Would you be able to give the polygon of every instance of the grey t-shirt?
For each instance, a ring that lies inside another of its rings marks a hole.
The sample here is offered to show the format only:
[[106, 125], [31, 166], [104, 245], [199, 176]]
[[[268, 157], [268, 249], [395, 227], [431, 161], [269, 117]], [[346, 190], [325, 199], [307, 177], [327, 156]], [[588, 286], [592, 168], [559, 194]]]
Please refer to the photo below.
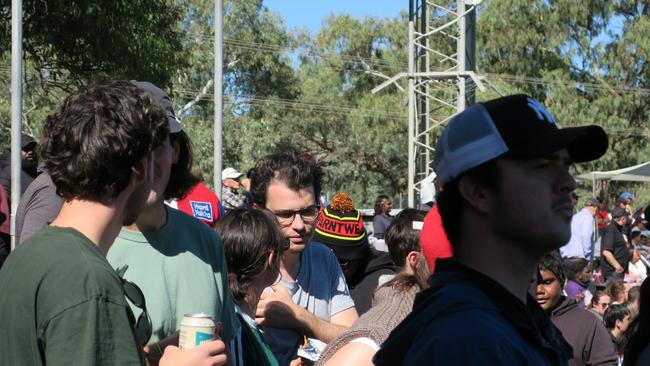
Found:
[[373, 221], [373, 234], [375, 238], [380, 239], [384, 239], [385, 234], [386, 230], [392, 221], [392, 217], [386, 214], [379, 214], [374, 216]]
[[16, 216], [16, 241], [19, 245], [56, 218], [64, 202], [63, 198], [56, 194], [56, 188], [46, 171], [37, 177], [26, 189], [18, 205]]
[[[323, 244], [312, 241], [301, 254], [299, 271], [295, 282], [283, 279], [279, 283], [286, 288], [295, 303], [323, 320], [329, 321], [333, 315], [353, 307], [354, 303], [349, 293], [344, 276], [333, 252]], [[281, 365], [288, 365], [291, 360], [296, 357], [297, 347], [304, 342], [300, 335], [292, 329], [286, 329], [263, 327], [261, 329], [268, 344]], [[269, 287], [265, 291], [273, 291]]]

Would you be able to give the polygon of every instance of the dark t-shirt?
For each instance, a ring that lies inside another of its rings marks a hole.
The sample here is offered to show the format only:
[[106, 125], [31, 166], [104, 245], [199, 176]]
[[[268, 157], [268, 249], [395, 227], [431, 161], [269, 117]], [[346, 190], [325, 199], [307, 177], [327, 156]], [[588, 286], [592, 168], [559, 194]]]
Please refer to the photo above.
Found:
[[[627, 269], [629, 260], [629, 254], [625, 239], [624, 238], [619, 227], [613, 222], [608, 225], [604, 232], [601, 244], [601, 254], [602, 256], [602, 251], [607, 250], [613, 253], [619, 264], [625, 269]], [[607, 260], [602, 260], [602, 270], [606, 276], [614, 272], [615, 270], [613, 266], [611, 266]]]
[[378, 239], [384, 239], [385, 231], [392, 221], [392, 217], [386, 214], [379, 214], [374, 216], [373, 221], [373, 235]]
[[0, 271], [0, 317], [1, 321], [0, 344], [0, 365], [142, 365], [143, 361], [134, 336], [132, 325], [133, 317], [124, 297], [121, 280], [95, 245], [79, 232], [69, 228], [46, 227], [12, 252]]
[[[365, 270], [363, 279], [355, 286], [350, 288], [350, 293], [354, 301], [356, 310], [360, 316], [371, 308], [374, 293], [378, 286], [380, 280], [388, 280], [396, 273], [396, 269], [388, 253], [372, 250], [372, 257]], [[392, 276], [383, 279], [382, 276]]]

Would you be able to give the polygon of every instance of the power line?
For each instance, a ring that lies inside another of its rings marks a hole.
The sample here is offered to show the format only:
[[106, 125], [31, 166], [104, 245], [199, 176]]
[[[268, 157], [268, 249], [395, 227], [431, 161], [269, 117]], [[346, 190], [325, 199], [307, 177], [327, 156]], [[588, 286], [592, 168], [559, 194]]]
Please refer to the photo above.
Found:
[[603, 91], [613, 91], [624, 94], [637, 94], [646, 95], [650, 94], [650, 88], [630, 87], [624, 87], [600, 83], [596, 83], [573, 81], [523, 76], [519, 76], [504, 74], [483, 74], [488, 78], [535, 85], [557, 85], [580, 89], [587, 89]]

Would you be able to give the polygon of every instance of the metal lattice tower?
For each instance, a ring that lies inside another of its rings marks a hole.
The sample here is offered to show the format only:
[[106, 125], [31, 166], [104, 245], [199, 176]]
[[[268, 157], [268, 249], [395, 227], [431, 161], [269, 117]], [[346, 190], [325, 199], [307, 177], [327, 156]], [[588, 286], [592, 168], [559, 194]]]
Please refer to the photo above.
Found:
[[433, 171], [431, 165], [433, 160], [435, 141], [443, 126], [457, 113], [474, 103], [475, 87], [483, 88], [475, 70], [475, 39], [476, 7], [481, 0], [409, 0], [409, 7], [408, 43], [409, 63], [408, 72], [399, 73], [373, 89], [374, 93], [404, 77], [408, 78], [408, 206], [414, 207], [423, 182]]

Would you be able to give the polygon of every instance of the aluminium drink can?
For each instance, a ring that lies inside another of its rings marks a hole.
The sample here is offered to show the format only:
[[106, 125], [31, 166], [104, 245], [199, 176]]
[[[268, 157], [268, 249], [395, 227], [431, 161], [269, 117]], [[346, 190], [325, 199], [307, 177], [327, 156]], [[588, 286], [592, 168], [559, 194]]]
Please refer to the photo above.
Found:
[[180, 326], [179, 345], [179, 349], [191, 349], [196, 347], [201, 344], [211, 341], [214, 337], [216, 328], [216, 324], [210, 315], [203, 313], [196, 313], [192, 314], [185, 314]]

